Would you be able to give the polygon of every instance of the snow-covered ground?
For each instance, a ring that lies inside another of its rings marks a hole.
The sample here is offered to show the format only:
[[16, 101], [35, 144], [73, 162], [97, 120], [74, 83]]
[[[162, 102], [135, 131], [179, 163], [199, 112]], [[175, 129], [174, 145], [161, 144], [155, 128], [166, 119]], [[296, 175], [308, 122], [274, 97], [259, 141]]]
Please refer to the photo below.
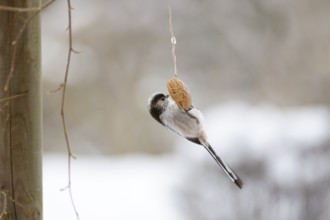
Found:
[[[177, 157], [171, 156], [154, 157], [141, 155], [133, 155], [131, 156], [126, 156], [106, 158], [102, 157], [81, 157], [73, 161], [72, 178], [72, 186], [74, 198], [81, 220], [88, 219], [109, 219], [124, 220], [134, 219], [139, 220], [170, 219], [174, 220], [181, 219], [180, 214], [175, 207], [175, 198], [173, 195], [173, 188], [180, 180], [181, 165]], [[67, 184], [67, 178], [66, 155], [46, 155], [44, 161], [44, 211], [45, 219], [49, 220], [68, 219], [76, 219], [70, 202], [68, 191], [61, 191]]]
[[[204, 179], [211, 178], [203, 171], [193, 178], [193, 182], [187, 182], [188, 176], [195, 172], [196, 167], [204, 166], [217, 168], [215, 163], [204, 150], [183, 139], [178, 138], [177, 150], [174, 154], [159, 156], [134, 155], [110, 157], [82, 156], [78, 155], [78, 159], [72, 161], [72, 186], [74, 199], [81, 219], [149, 220], [175, 220], [190, 219], [186, 209], [181, 209], [185, 205], [180, 190], [189, 186], [193, 186], [194, 182], [203, 181], [205, 185], [211, 181]], [[319, 170], [301, 170], [301, 162], [297, 153], [304, 149], [315, 150], [329, 139], [330, 117], [329, 111], [323, 107], [298, 108], [294, 109], [280, 109], [270, 105], [251, 106], [243, 103], [229, 103], [205, 111], [206, 128], [211, 144], [242, 177], [246, 183], [246, 187], [240, 192], [228, 181], [223, 173], [219, 172], [220, 179], [216, 186], [226, 186], [221, 190], [233, 190], [240, 205], [249, 204], [246, 198], [251, 198], [255, 189], [251, 170], [244, 171], [245, 165], [252, 165], [265, 161], [263, 168], [267, 170], [267, 181], [277, 183], [283, 186], [297, 185], [303, 176], [322, 179], [325, 174], [321, 157]], [[60, 191], [67, 186], [67, 167], [66, 155], [44, 155], [44, 219], [50, 220], [67, 219], [75, 219], [69, 196], [68, 191]], [[198, 190], [198, 183], [191, 193], [202, 194], [196, 201], [208, 201], [203, 196], [210, 192], [217, 192], [211, 189], [214, 185], [206, 190]], [[200, 218], [207, 219], [218, 219], [211, 218], [212, 214], [204, 214]], [[238, 202], [227, 200], [228, 207]], [[215, 210], [218, 216], [226, 215]], [[280, 215], [274, 214], [278, 219]], [[283, 206], [278, 206], [278, 211]], [[233, 217], [230, 219], [240, 219]]]

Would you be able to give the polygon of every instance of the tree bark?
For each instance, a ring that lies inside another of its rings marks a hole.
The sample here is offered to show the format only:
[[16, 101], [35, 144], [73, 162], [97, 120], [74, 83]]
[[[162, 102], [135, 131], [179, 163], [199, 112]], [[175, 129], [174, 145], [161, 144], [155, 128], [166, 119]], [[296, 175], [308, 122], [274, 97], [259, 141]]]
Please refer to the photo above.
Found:
[[[28, 24], [21, 37], [15, 46], [13, 43], [27, 17], [32, 13], [18, 12], [0, 11], [0, 217], [3, 213], [2, 220], [38, 220], [42, 219], [42, 151], [41, 147], [42, 125], [41, 96], [40, 53], [40, 19], [39, 15], [35, 16]], [[29, 8], [30, 7], [40, 7], [40, 0], [0, 0], [0, 5]], [[7, 81], [11, 67], [15, 68], [8, 84]], [[9, 88], [5, 88], [7, 84]]]

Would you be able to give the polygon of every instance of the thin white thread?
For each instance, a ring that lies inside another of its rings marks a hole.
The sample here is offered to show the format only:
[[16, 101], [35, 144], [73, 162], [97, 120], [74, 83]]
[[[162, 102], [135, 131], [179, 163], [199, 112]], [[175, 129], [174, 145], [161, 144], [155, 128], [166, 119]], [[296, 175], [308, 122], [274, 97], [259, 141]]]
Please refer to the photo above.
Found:
[[168, 5], [169, 21], [169, 30], [171, 35], [171, 39], [170, 39], [172, 46], [172, 54], [174, 69], [174, 76], [176, 79], [177, 75], [177, 60], [175, 52], [176, 43], [176, 39], [174, 34], [172, 20], [172, 0], [168, 0]]

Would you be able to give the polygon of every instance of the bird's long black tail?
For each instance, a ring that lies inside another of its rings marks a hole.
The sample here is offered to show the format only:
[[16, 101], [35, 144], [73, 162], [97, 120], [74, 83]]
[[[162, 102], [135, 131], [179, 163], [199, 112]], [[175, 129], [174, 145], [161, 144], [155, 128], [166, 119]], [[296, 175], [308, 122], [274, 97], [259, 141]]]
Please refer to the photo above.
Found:
[[207, 146], [203, 145], [205, 148], [215, 160], [218, 164], [235, 184], [241, 189], [243, 185], [243, 181], [236, 175], [234, 171], [232, 171], [230, 167], [220, 158], [209, 144], [205, 145]]

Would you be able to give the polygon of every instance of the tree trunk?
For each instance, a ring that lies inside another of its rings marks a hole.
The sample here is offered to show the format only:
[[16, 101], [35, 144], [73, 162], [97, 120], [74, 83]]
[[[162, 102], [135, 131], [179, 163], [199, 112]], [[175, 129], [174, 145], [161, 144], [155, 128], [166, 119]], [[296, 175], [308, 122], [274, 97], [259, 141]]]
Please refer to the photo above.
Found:
[[[42, 115], [41, 106], [41, 86], [40, 63], [40, 20], [39, 15], [35, 16], [28, 24], [16, 46], [12, 44], [26, 19], [32, 13], [18, 12], [0, 11], [0, 217], [3, 213], [1, 220], [38, 220], [42, 219], [42, 161], [41, 138], [42, 125], [41, 124]], [[9, 6], [29, 8], [30, 7], [39, 7], [41, 0], [0, 0], [0, 6]], [[7, 81], [11, 67], [15, 68], [8, 84]]]

